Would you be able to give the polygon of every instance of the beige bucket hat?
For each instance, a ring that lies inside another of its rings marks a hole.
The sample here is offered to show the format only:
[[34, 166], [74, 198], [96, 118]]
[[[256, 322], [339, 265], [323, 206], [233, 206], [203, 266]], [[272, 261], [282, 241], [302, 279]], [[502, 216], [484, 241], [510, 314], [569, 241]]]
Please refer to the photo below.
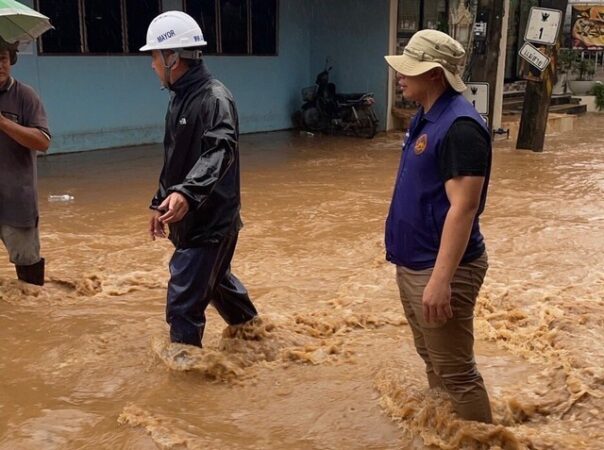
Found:
[[411, 38], [402, 55], [385, 56], [387, 63], [396, 71], [406, 76], [418, 76], [434, 68], [439, 67], [443, 69], [446, 78], [454, 90], [461, 93], [467, 88], [460, 76], [460, 67], [465, 57], [465, 50], [460, 43], [445, 33], [435, 30], [427, 29], [416, 32]]

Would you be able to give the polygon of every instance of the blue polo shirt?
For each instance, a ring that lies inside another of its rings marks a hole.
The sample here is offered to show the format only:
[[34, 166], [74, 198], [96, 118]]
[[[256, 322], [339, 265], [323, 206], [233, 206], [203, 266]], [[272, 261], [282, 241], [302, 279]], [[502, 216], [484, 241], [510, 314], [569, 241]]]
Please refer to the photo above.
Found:
[[[385, 238], [386, 248], [386, 258], [394, 264], [416, 270], [422, 270], [434, 267], [440, 244], [445, 219], [450, 206], [439, 167], [439, 160], [443, 142], [449, 130], [455, 121], [462, 118], [474, 120], [490, 144], [490, 135], [484, 121], [471, 104], [461, 94], [449, 89], [440, 97], [426, 114], [420, 109], [411, 124], [408, 137], [405, 141], [392, 201], [386, 224]], [[485, 250], [484, 240], [480, 230], [478, 219], [484, 208], [490, 174], [487, 170], [480, 206], [475, 217], [469, 241], [461, 263], [467, 263], [479, 257]]]

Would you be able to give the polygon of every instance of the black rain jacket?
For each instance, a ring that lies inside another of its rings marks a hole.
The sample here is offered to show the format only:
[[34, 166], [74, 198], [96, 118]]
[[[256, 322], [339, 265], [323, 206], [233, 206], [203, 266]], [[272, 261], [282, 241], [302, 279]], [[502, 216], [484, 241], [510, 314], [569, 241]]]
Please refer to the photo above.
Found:
[[189, 203], [189, 211], [182, 220], [169, 226], [169, 238], [177, 248], [189, 248], [220, 241], [227, 233], [238, 231], [242, 225], [240, 218], [240, 187], [238, 142], [239, 132], [237, 110], [231, 93], [221, 82], [213, 78], [202, 63], [192, 67], [171, 87], [172, 95], [166, 116], [164, 144], [164, 163], [159, 182], [159, 188], [151, 203], [151, 208], [156, 209], [170, 193], [178, 192], [185, 196]]

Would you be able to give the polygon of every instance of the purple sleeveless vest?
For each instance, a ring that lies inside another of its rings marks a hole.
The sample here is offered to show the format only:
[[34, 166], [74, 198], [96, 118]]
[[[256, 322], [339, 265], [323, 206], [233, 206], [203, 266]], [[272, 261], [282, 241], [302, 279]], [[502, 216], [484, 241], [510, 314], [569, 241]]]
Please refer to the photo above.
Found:
[[[434, 267], [440, 244], [445, 219], [450, 206], [439, 171], [438, 156], [443, 141], [452, 124], [459, 118], [471, 118], [482, 127], [489, 143], [491, 139], [485, 122], [472, 105], [460, 93], [450, 90], [443, 94], [424, 116], [422, 108], [412, 121], [407, 139], [404, 144], [399, 170], [385, 230], [386, 259], [397, 265], [406, 267], [413, 270], [422, 270]], [[485, 250], [484, 240], [480, 231], [478, 218], [484, 209], [490, 173], [487, 173], [482, 194], [480, 206], [474, 221], [469, 241], [461, 263], [468, 263], [480, 256]]]

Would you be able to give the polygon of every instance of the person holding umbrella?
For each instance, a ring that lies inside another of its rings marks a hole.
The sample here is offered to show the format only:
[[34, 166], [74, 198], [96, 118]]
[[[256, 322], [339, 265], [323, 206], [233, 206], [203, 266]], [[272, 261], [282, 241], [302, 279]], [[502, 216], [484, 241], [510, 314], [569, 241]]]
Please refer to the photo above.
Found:
[[240, 325], [257, 317], [257, 312], [244, 286], [229, 270], [241, 226], [240, 213], [239, 132], [237, 109], [232, 95], [224, 85], [210, 74], [202, 58], [201, 48], [206, 44], [201, 28], [191, 16], [179, 11], [168, 11], [155, 18], [148, 27], [146, 43], [140, 50], [151, 52], [152, 61], [151, 66], [163, 87], [170, 90], [171, 97], [166, 116], [164, 145], [165, 149], [164, 165], [159, 180], [159, 188], [151, 202], [152, 213], [148, 230], [152, 239], [165, 237], [165, 224], [169, 227], [169, 237], [176, 248], [169, 264], [170, 274], [167, 297], [166, 319], [170, 326], [171, 342], [200, 346], [205, 326], [205, 310], [210, 302], [229, 325]]
[[10, 260], [15, 265], [18, 278], [24, 282], [42, 286], [44, 282], [44, 260], [40, 255], [40, 245], [38, 223], [36, 151], [48, 151], [51, 139], [47, 118], [42, 102], [34, 90], [29, 86], [11, 77], [11, 67], [18, 61], [18, 44], [5, 42], [0, 36], [0, 238], [8, 251]]

